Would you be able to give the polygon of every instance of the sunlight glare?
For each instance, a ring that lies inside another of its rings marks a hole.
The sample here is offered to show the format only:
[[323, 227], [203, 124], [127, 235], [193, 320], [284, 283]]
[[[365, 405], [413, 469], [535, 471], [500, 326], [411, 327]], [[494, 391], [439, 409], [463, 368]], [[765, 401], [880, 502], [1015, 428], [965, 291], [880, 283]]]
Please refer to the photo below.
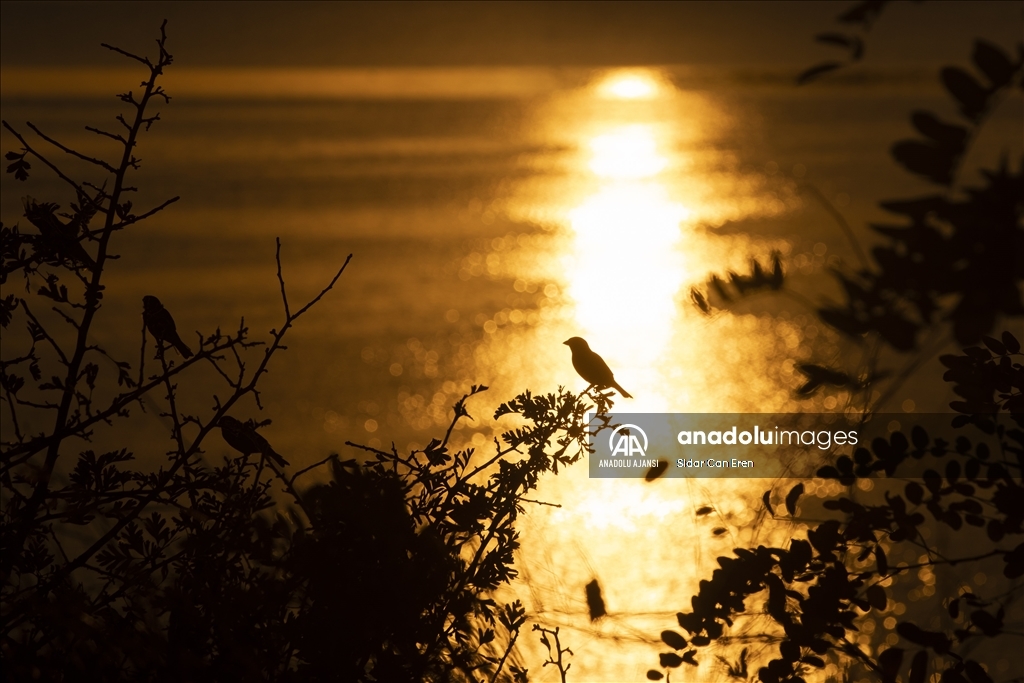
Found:
[[594, 155], [588, 168], [604, 182], [598, 191], [569, 212], [569, 224], [575, 236], [574, 249], [565, 262], [569, 294], [575, 305], [575, 318], [580, 331], [595, 343], [613, 366], [620, 369], [619, 381], [645, 387], [645, 410], [662, 409], [667, 398], [656, 395], [658, 382], [649, 359], [658, 357], [670, 341], [677, 312], [676, 294], [686, 278], [685, 259], [678, 253], [681, 236], [680, 224], [691, 216], [691, 211], [669, 197], [665, 184], [657, 178], [669, 165], [660, 150], [653, 126], [637, 124], [617, 127], [593, 137], [589, 144]]
[[639, 72], [620, 72], [609, 75], [599, 86], [599, 91], [603, 96], [617, 99], [634, 100], [641, 100], [652, 99], [658, 95], [661, 89], [658, 80], [649, 72], [643, 71]]
[[665, 157], [659, 154], [655, 138], [650, 126], [633, 125], [620, 128], [606, 134], [595, 137], [590, 144], [593, 155], [589, 167], [598, 177], [611, 178], [643, 178], [653, 176], [664, 170], [667, 164]]

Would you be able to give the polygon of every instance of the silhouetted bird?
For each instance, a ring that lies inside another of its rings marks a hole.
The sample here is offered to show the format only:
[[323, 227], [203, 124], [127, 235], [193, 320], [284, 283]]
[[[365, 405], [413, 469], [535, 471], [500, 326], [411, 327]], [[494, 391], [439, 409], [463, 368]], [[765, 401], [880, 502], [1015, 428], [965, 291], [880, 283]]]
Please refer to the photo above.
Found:
[[59, 207], [56, 203], [38, 203], [31, 197], [25, 196], [23, 200], [25, 216], [40, 232], [40, 246], [58, 259], [71, 261], [85, 266], [91, 270], [95, 269], [96, 263], [77, 239], [83, 220], [79, 219], [72, 220], [70, 224], [65, 224], [54, 214]]
[[579, 337], [573, 337], [563, 343], [569, 346], [572, 352], [572, 364], [580, 376], [591, 384], [601, 387], [614, 387], [624, 398], [633, 398], [616, 381], [612, 372], [601, 356], [591, 350], [587, 342]]
[[607, 615], [606, 607], [603, 598], [600, 585], [597, 579], [595, 578], [585, 586], [585, 591], [589, 614], [591, 621], [595, 621], [600, 618]]
[[231, 447], [245, 455], [259, 453], [271, 459], [280, 466], [285, 466], [289, 464], [283, 457], [276, 453], [266, 439], [257, 432], [254, 423], [250, 420], [244, 423], [230, 416], [225, 416], [220, 419], [219, 424], [223, 438]]
[[144, 310], [143, 317], [146, 328], [160, 342], [165, 342], [173, 346], [186, 359], [192, 356], [193, 352], [181, 339], [176, 330], [176, 326], [172, 316], [161, 303], [157, 297], [149, 295], [143, 297]]

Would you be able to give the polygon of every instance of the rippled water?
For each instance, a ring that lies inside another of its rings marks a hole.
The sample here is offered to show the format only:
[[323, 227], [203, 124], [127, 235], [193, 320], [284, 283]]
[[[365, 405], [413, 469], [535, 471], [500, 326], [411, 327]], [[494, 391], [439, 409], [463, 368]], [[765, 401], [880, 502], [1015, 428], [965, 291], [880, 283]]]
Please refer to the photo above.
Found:
[[[879, 216], [874, 201], [924, 188], [894, 167], [887, 157], [889, 143], [910, 133], [906, 115], [916, 106], [948, 107], [930, 78], [911, 74], [797, 90], [783, 73], [649, 68], [594, 71], [476, 70], [472, 74], [425, 70], [376, 80], [349, 74], [327, 89], [321, 74], [297, 91], [282, 92], [280, 84], [217, 90], [216, 79], [187, 84], [141, 147], [140, 205], [177, 193], [182, 202], [119, 242], [123, 259], [112, 268], [105, 314], [112, 320], [95, 339], [131, 360], [136, 355], [142, 294], [159, 295], [184, 330], [231, 329], [243, 314], [254, 333], [281, 324], [272, 239], [280, 235], [292, 300], [313, 294], [350, 252], [356, 256], [336, 290], [303, 321], [264, 385], [269, 440], [297, 466], [344, 448], [344, 440], [404, 447], [424, 444], [449, 422], [449, 405], [476, 382], [492, 387], [469, 406], [478, 418], [458, 435], [466, 443], [486, 445], [494, 432], [487, 417], [496, 405], [526, 388], [539, 392], [586, 386], [572, 369], [565, 338], [585, 336], [636, 399], [617, 405], [626, 411], [762, 412], [798, 409], [841, 410], [848, 397], [832, 393], [797, 404], [793, 360], [837, 361], [849, 350], [807, 308], [830, 293], [824, 269], [853, 259], [842, 235], [799, 184], [811, 182], [857, 226]], [[562, 506], [531, 509], [524, 527], [516, 592], [539, 622], [560, 627], [574, 654], [571, 681], [638, 680], [657, 660], [657, 633], [672, 622], [716, 557], [738, 543], [786, 538], [791, 528], [766, 524], [756, 500], [773, 483], [755, 480], [589, 480], [583, 465], [544, 483], [536, 497]], [[789, 295], [755, 297], [707, 317], [690, 303], [688, 290], [714, 273], [747, 272], [752, 257], [765, 264], [777, 250], [789, 275]], [[5, 93], [2, 116], [14, 123], [28, 118], [72, 144], [97, 149], [79, 125], [110, 120], [109, 102]], [[1005, 110], [975, 153], [990, 159], [1008, 139], [1019, 154], [1019, 102]], [[4, 223], [16, 222], [21, 194], [56, 200], [48, 180], [24, 188], [5, 175], [2, 200]], [[525, 637], [523, 661], [540, 680], [556, 680], [532, 636]], [[583, 586], [597, 578], [610, 614], [590, 623]], [[138, 419], [139, 451], [163, 452], [145, 439], [160, 422], [151, 412]], [[921, 410], [942, 409], [942, 394], [905, 391]], [[200, 384], [191, 396], [197, 411], [208, 405], [211, 385]], [[716, 508], [712, 516], [694, 516], [702, 504]], [[211, 458], [228, 451], [215, 439]], [[718, 676], [706, 665], [699, 676]]]

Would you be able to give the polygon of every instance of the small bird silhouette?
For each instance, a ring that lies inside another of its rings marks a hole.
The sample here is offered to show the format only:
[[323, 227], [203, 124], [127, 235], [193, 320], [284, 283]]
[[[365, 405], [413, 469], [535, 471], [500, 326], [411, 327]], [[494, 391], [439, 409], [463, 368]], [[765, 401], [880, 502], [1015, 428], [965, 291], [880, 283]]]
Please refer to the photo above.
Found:
[[244, 455], [259, 453], [266, 457], [271, 459], [278, 465], [283, 467], [289, 464], [282, 456], [275, 452], [267, 440], [257, 432], [255, 424], [251, 419], [244, 423], [231, 416], [224, 416], [219, 420], [222, 436], [227, 444]]
[[157, 297], [149, 295], [143, 297], [144, 310], [143, 315], [145, 326], [158, 342], [165, 342], [173, 346], [186, 359], [193, 356], [193, 352], [181, 339], [176, 330], [176, 326], [172, 316], [162, 304]]
[[572, 364], [580, 376], [591, 384], [601, 387], [611, 387], [615, 389], [625, 398], [633, 398], [616, 381], [612, 372], [601, 356], [590, 349], [589, 344], [583, 339], [579, 337], [573, 337], [563, 342], [572, 350]]
[[55, 213], [59, 206], [54, 203], [38, 203], [32, 197], [26, 196], [23, 200], [26, 218], [39, 230], [41, 238], [39, 244], [47, 251], [59, 259], [81, 264], [94, 271], [96, 263], [78, 240], [78, 234], [83, 222], [88, 220], [91, 215], [83, 215], [73, 220], [68, 224], [64, 224]]

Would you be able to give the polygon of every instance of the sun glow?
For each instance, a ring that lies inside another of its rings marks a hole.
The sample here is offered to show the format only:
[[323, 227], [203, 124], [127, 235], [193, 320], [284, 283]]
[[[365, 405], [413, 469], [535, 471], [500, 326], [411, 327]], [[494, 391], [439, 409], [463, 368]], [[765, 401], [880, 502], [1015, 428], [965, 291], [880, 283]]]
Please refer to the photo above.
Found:
[[626, 179], [631, 178], [637, 179], [656, 175], [667, 167], [667, 160], [659, 153], [653, 132], [649, 126], [633, 125], [623, 127], [606, 134], [596, 136], [590, 144], [593, 155], [589, 167], [597, 175], [604, 178]]
[[612, 73], [599, 85], [599, 91], [603, 96], [617, 99], [634, 100], [653, 99], [661, 93], [662, 88], [657, 78], [648, 72], [627, 72]]
[[575, 237], [573, 250], [566, 263], [569, 284], [568, 293], [575, 303], [576, 324], [617, 370], [617, 376], [624, 386], [642, 386], [645, 410], [658, 409], [667, 399], [655, 395], [660, 382], [653, 376], [652, 360], [659, 357], [670, 340], [677, 312], [676, 295], [686, 277], [679, 251], [681, 237], [680, 224], [691, 215], [687, 208], [672, 200], [660, 176], [669, 165], [659, 146], [654, 126], [633, 123], [603, 131], [588, 142], [593, 154], [589, 168], [603, 182], [597, 191], [569, 213], [569, 222]]

